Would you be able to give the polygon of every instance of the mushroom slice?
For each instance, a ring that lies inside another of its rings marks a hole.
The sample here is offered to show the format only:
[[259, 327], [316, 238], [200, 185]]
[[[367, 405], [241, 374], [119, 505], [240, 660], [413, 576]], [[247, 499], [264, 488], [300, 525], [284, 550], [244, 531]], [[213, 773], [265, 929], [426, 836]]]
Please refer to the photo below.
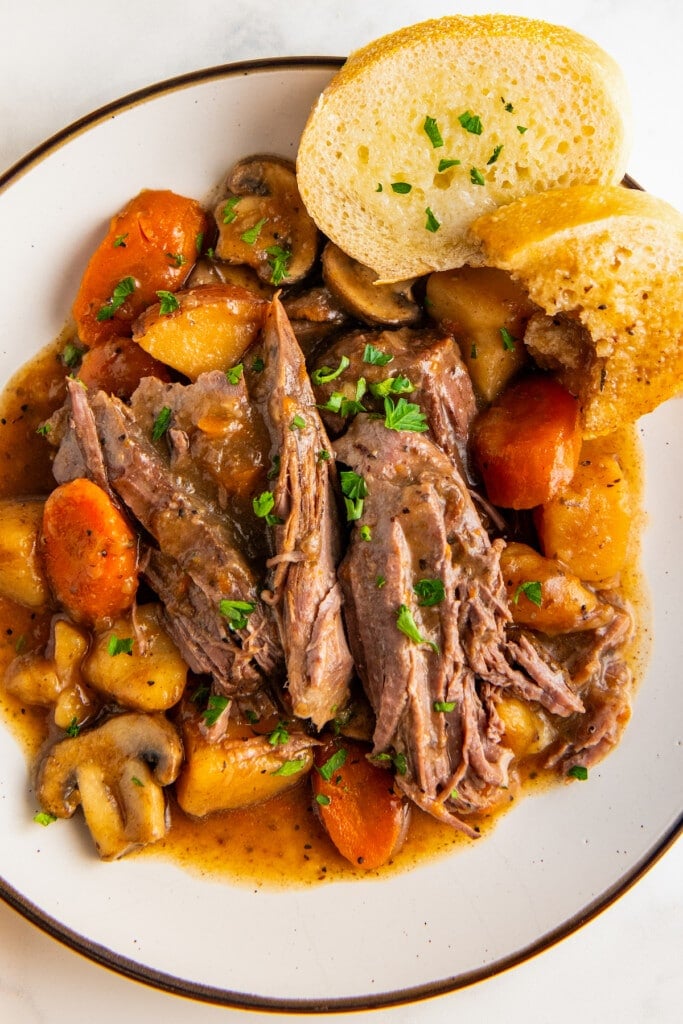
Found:
[[175, 780], [180, 770], [183, 754], [181, 741], [173, 726], [161, 715], [131, 713], [114, 716], [97, 728], [57, 743], [47, 753], [39, 765], [36, 790], [38, 800], [45, 811], [57, 817], [70, 818], [80, 804], [100, 857], [105, 860], [117, 859], [139, 846], [154, 842], [163, 837], [167, 831], [166, 806], [162, 788]]
[[350, 313], [366, 322], [396, 326], [412, 325], [419, 321], [421, 313], [412, 293], [415, 278], [393, 283], [377, 284], [378, 276], [375, 271], [351, 258], [332, 242], [327, 242], [322, 255], [322, 267], [324, 280], [329, 290]]
[[214, 212], [219, 234], [214, 253], [220, 259], [233, 264], [245, 264], [253, 268], [260, 279], [274, 285], [290, 284], [300, 280], [310, 271], [318, 252], [318, 230], [306, 210], [299, 194], [294, 167], [289, 161], [276, 157], [254, 156], [236, 163], [227, 180], [227, 193], [216, 206]]

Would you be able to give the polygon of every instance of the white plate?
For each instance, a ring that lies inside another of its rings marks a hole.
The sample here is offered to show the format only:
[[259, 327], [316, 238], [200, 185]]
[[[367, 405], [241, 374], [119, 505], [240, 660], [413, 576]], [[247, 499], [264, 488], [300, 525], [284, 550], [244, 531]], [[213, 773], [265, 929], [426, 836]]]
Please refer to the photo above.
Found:
[[[257, 891], [195, 876], [155, 858], [100, 864], [76, 827], [36, 827], [23, 754], [8, 731], [0, 728], [0, 895], [32, 920], [79, 951], [123, 973], [166, 989], [231, 1005], [316, 1011], [383, 1005], [447, 991], [491, 975], [531, 955], [582, 924], [638, 878], [674, 838], [680, 826], [683, 747], [681, 743], [683, 636], [679, 623], [683, 586], [677, 564], [683, 540], [683, 489], [678, 440], [683, 432], [683, 406], [673, 401], [641, 422], [647, 457], [645, 567], [653, 597], [655, 642], [650, 666], [636, 699], [633, 719], [619, 748], [582, 783], [528, 798], [502, 820], [491, 836], [448, 857], [386, 880], [329, 882], [305, 889]], [[0, 180], [0, 236], [10, 256], [0, 278], [0, 379], [4, 380], [62, 329], [86, 259], [113, 212], [142, 187], [164, 187], [203, 198], [235, 159], [253, 152], [277, 152], [293, 158], [308, 109], [336, 66], [335, 60], [303, 60], [232, 65], [162, 84], [97, 113], [48, 142]]]

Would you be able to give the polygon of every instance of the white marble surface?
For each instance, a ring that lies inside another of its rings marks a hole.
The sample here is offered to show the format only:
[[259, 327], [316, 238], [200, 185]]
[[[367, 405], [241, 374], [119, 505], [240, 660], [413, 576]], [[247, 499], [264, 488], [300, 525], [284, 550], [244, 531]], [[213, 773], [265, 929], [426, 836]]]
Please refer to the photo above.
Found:
[[[460, 3], [359, 0], [202, 0], [198, 3], [160, 0], [0, 0], [0, 174], [42, 140], [92, 109], [149, 83], [195, 69], [246, 58], [304, 54], [341, 54], [386, 31], [422, 18], [456, 12], [507, 11], [561, 22], [592, 36], [618, 59], [625, 71], [633, 97], [635, 140], [630, 172], [654, 192], [683, 209], [683, 134], [681, 127], [683, 8], [679, 0], [519, 0], [515, 3]], [[585, 1024], [678, 1024], [683, 1003], [683, 846], [679, 843], [624, 897], [580, 931], [526, 964], [477, 986], [424, 1003], [374, 1012], [371, 1019], [386, 1024], [440, 1024], [458, 1017], [531, 1024], [568, 1024], [579, 1018]], [[88, 962], [43, 934], [0, 902], [0, 1020], [5, 1024], [46, 1024], [162, 1020], [169, 1024], [274, 1020], [272, 1016], [203, 1005], [140, 986]], [[366, 1014], [336, 1017], [360, 1022]]]

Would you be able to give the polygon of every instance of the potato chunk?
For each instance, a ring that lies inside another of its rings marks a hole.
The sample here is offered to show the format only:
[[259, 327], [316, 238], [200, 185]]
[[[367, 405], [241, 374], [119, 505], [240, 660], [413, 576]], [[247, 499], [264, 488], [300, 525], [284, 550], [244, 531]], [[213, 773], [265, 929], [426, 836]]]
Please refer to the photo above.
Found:
[[555, 738], [554, 729], [542, 711], [533, 709], [529, 705], [515, 697], [503, 697], [496, 705], [497, 711], [503, 722], [505, 733], [505, 741], [517, 758], [538, 753], [551, 744]]
[[522, 341], [525, 323], [532, 314], [535, 308], [524, 291], [503, 271], [490, 268], [464, 267], [432, 274], [428, 277], [426, 293], [428, 313], [455, 336], [479, 397], [488, 403], [493, 401], [527, 360], [527, 353]]
[[158, 303], [151, 306], [133, 324], [133, 338], [150, 355], [194, 380], [203, 372], [211, 370], [225, 370], [239, 362], [260, 331], [268, 304], [265, 300], [237, 284], [212, 284], [179, 291], [166, 304]]
[[0, 595], [30, 608], [41, 608], [49, 602], [49, 591], [38, 549], [38, 536], [43, 514], [43, 502], [39, 500], [3, 499], [0, 503]]

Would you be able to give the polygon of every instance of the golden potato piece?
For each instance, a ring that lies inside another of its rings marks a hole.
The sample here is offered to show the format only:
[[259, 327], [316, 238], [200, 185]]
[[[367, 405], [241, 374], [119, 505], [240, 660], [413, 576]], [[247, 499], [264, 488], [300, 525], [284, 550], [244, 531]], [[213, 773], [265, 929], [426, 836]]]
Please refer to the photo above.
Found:
[[518, 758], [537, 753], [549, 746], [555, 738], [554, 730], [542, 711], [533, 709], [527, 704], [515, 697], [504, 697], [496, 704], [496, 709], [503, 722], [505, 731], [505, 742]]
[[49, 591], [37, 547], [38, 534], [42, 520], [44, 502], [39, 500], [3, 499], [0, 503], [0, 595], [30, 608], [41, 608], [49, 602]]
[[193, 380], [206, 370], [225, 370], [239, 362], [246, 350], [256, 338], [262, 326], [268, 302], [239, 285], [225, 284], [211, 284], [180, 291], [147, 309], [136, 321], [133, 327], [133, 338], [149, 354]]

